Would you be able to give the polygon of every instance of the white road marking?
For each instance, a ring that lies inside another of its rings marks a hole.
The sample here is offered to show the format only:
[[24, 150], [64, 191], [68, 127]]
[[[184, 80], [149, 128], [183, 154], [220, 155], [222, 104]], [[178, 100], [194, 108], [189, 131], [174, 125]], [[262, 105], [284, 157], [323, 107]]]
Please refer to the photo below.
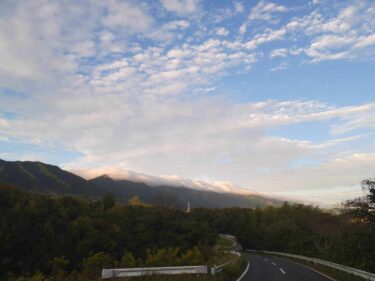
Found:
[[268, 261], [268, 259], [266, 258], [263, 259], [266, 261]]
[[287, 274], [286, 273], [281, 267], [280, 270], [283, 274]]
[[275, 266], [277, 265], [277, 264], [273, 262], [270, 263]]

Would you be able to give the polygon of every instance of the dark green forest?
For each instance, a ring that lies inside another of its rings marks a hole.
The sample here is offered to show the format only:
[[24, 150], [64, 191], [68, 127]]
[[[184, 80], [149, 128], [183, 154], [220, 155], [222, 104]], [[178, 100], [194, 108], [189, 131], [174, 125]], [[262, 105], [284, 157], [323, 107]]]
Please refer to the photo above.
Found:
[[0, 279], [12, 280], [19, 276], [33, 276], [37, 271], [49, 276], [75, 276], [72, 280], [85, 280], [98, 276], [101, 268], [116, 266], [126, 267], [143, 266], [202, 264], [209, 260], [218, 233], [234, 234], [245, 249], [252, 249], [280, 251], [316, 257], [374, 272], [375, 264], [375, 215], [371, 207], [374, 202], [375, 186], [374, 181], [363, 181], [364, 188], [368, 193], [368, 197], [345, 202], [340, 213], [327, 213], [316, 207], [297, 204], [285, 204], [281, 207], [272, 207], [251, 209], [241, 208], [214, 209], [200, 208], [194, 209], [188, 214], [176, 209], [140, 205], [132, 206], [116, 203], [113, 196], [107, 195], [96, 201], [70, 196], [54, 196], [25, 192], [9, 185], [0, 185]]
[[142, 206], [126, 206], [115, 203], [113, 196], [109, 195], [98, 201], [90, 201], [69, 196], [58, 196], [44, 195], [24, 192], [12, 186], [0, 185], [0, 192], [0, 279], [13, 276], [31, 275], [38, 271], [48, 274], [77, 271], [78, 272], [97, 273], [96, 267], [158, 265], [165, 265], [174, 259], [175, 263], [190, 264], [202, 263], [209, 255], [210, 248], [214, 243], [216, 238], [214, 230], [205, 222], [198, 222], [184, 212], [172, 209]]

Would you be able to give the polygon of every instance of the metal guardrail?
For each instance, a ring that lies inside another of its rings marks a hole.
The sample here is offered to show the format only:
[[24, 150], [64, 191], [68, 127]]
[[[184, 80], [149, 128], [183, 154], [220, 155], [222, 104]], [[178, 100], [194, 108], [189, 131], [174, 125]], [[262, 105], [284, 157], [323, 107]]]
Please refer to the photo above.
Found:
[[121, 277], [131, 277], [147, 275], [160, 274], [174, 275], [181, 274], [208, 274], [208, 267], [205, 265], [201, 266], [186, 266], [164, 267], [158, 267], [136, 268], [112, 269], [102, 269], [102, 279], [108, 278]]
[[239, 252], [231, 251], [226, 251], [235, 255], [237, 255], [237, 257], [225, 263], [218, 266], [215, 266], [211, 267], [211, 275], [215, 275], [217, 273], [221, 272], [225, 266], [229, 265], [229, 264], [233, 263], [239, 259], [241, 255]]
[[[339, 270], [356, 276], [361, 277], [367, 280], [375, 281], [375, 274], [361, 270], [342, 265], [327, 261], [319, 259], [304, 256], [285, 253], [280, 252], [264, 251], [258, 251], [267, 254], [271, 254], [284, 256], [302, 260], [309, 261]], [[253, 250], [246, 250], [249, 251], [255, 251]]]
[[236, 240], [236, 237], [232, 235], [226, 234], [219, 234], [220, 237], [226, 238], [232, 240]]
[[[169, 275], [186, 274], [208, 274], [208, 265], [201, 265], [199, 266], [185, 266], [163, 267], [151, 267], [133, 268], [111, 269], [102, 269], [102, 278], [104, 279], [108, 278], [123, 277], [133, 277], [146, 275], [163, 274]], [[219, 272], [222, 271], [225, 266], [232, 263], [236, 261], [240, 258], [241, 254], [237, 251], [226, 251], [224, 252], [231, 253], [238, 256], [237, 257], [221, 265], [217, 266], [211, 267], [211, 274], [214, 275]], [[220, 236], [228, 239], [233, 240], [233, 248], [241, 248], [237, 247], [236, 238], [233, 236], [225, 234], [220, 234]], [[245, 271], [247, 272], [249, 264]]]
[[229, 251], [223, 251], [227, 253], [233, 253], [231, 254], [237, 255], [237, 257], [225, 263], [218, 266], [215, 266], [211, 267], [211, 275], [215, 275], [217, 273], [221, 272], [225, 266], [230, 264], [238, 260], [241, 255], [239, 251], [237, 251], [241, 249], [241, 247], [237, 242], [237, 240], [235, 236], [227, 234], [219, 234], [219, 236], [233, 241], [233, 250]]

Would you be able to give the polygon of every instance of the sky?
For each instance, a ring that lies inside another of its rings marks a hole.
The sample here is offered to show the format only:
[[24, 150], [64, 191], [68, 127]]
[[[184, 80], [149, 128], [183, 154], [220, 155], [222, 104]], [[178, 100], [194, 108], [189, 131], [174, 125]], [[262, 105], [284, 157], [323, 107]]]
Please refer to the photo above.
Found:
[[362, 194], [360, 181], [375, 175], [375, 1], [308, 0], [294, 1], [227, 1], [171, 0], [149, 1], [50, 1], [46, 0], [20, 1], [2, 0], [0, 4], [0, 158], [7, 160], [37, 160], [56, 165], [87, 177], [106, 173], [128, 178], [167, 182], [230, 190], [240, 187], [262, 194], [305, 201], [324, 206], [330, 206]]

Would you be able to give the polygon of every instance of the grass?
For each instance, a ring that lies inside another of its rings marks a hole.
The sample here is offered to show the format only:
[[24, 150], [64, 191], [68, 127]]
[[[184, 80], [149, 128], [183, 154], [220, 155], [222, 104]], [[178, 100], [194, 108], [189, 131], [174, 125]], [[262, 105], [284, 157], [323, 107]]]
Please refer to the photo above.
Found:
[[213, 248], [213, 253], [211, 257], [208, 261], [208, 266], [212, 266], [216, 265], [217, 266], [238, 258], [238, 256], [234, 254], [225, 251], [229, 251], [233, 249], [234, 249], [234, 244], [233, 240], [227, 238], [221, 237], [219, 237], [216, 241], [216, 243]]
[[236, 258], [238, 258], [238, 256], [234, 254], [230, 253], [222, 252], [215, 252], [208, 262], [209, 267], [210, 266], [214, 266], [215, 265], [217, 266], [225, 263], [235, 259]]
[[247, 259], [245, 256], [241, 256], [240, 258], [236, 260], [236, 262], [229, 264], [226, 266], [224, 268], [221, 272], [214, 276], [214, 277], [218, 278], [214, 280], [223, 281], [231, 281], [235, 280], [242, 274], [245, 269], [247, 265]]
[[219, 237], [216, 242], [215, 248], [218, 250], [225, 250], [232, 249], [234, 246], [234, 242], [231, 240], [223, 237]]

